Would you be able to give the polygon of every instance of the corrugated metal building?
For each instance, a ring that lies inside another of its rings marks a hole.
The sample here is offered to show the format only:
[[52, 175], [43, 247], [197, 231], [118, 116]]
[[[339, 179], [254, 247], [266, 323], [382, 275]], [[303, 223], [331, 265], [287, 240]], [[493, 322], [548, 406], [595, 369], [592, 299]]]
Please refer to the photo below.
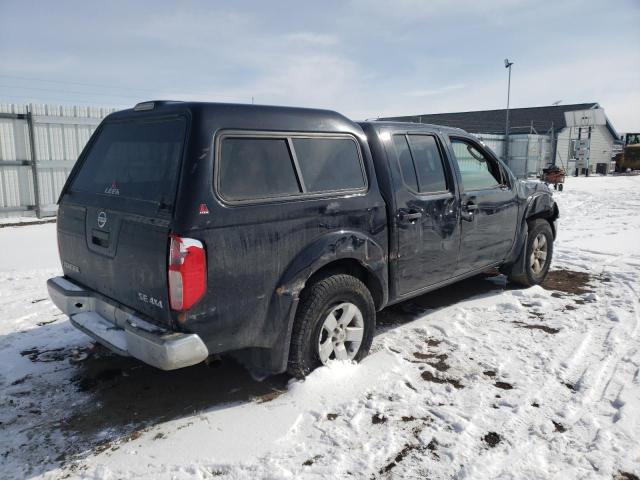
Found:
[[[553, 163], [563, 167], [570, 173], [587, 169], [591, 173], [595, 173], [597, 164], [610, 164], [616, 145], [621, 141], [616, 131], [597, 102], [587, 103], [510, 109], [509, 145], [507, 162], [518, 177], [535, 176], [545, 167]], [[504, 157], [504, 144], [506, 120], [506, 109], [495, 110], [401, 116], [383, 118], [387, 120], [435, 124], [461, 128], [477, 136], [487, 144], [502, 158]]]
[[101, 120], [116, 109], [109, 108], [74, 106], [0, 104], [0, 217], [15, 216], [54, 216], [56, 209], [55, 203], [66, 178], [82, 149]]

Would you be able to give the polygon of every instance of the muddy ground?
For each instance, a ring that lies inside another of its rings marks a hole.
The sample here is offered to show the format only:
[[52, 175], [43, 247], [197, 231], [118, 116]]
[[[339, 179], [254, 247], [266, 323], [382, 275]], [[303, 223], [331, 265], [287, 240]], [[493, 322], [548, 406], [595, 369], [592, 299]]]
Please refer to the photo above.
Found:
[[[273, 376], [263, 381], [255, 381], [245, 369], [227, 357], [181, 370], [166, 372], [155, 369], [133, 359], [120, 357], [99, 346], [83, 349], [61, 349], [41, 351], [34, 347], [23, 350], [21, 354], [34, 362], [58, 362], [61, 368], [73, 368], [72, 382], [63, 385], [32, 379], [20, 379], [7, 386], [9, 403], [3, 407], [13, 410], [14, 419], [9, 421], [24, 423], [30, 442], [19, 448], [0, 452], [0, 459], [17, 455], [33, 466], [33, 474], [40, 473], [38, 465], [43, 463], [43, 454], [51, 455], [50, 461], [70, 467], [89, 453], [117, 448], [163, 422], [192, 416], [200, 412], [250, 402], [268, 402], [286, 390], [289, 379], [286, 375]], [[431, 311], [479, 295], [490, 295], [513, 288], [502, 275], [491, 273], [469, 279], [389, 308], [378, 315], [379, 333], [410, 321]], [[403, 352], [408, 361], [425, 363], [435, 368], [436, 375], [425, 369], [422, 376], [425, 381], [450, 384], [457, 389], [465, 387], [459, 380], [448, 376], [447, 353], [439, 350], [437, 341], [425, 339], [425, 352]], [[591, 291], [590, 282], [603, 279], [592, 279], [588, 274], [566, 270], [554, 270], [543, 286], [558, 295], [573, 298], [579, 304], [585, 300], [581, 296]], [[81, 392], [83, 400], [71, 405], [55, 405], [56, 398], [69, 398], [58, 394], [70, 390]], [[544, 320], [532, 309], [531, 322], [520, 325], [554, 334], [556, 330], [544, 325]], [[36, 399], [43, 396], [54, 402], [54, 407], [43, 412], [36, 403], [26, 402], [26, 398]], [[511, 385], [497, 381], [496, 389], [509, 389]], [[486, 441], [490, 446], [497, 440], [491, 435]], [[384, 417], [371, 419], [373, 423], [385, 421]], [[401, 461], [403, 456], [401, 452], [393, 464]], [[407, 451], [417, 448], [411, 443]], [[484, 372], [489, 378], [492, 372]], [[387, 471], [394, 467], [390, 464]]]

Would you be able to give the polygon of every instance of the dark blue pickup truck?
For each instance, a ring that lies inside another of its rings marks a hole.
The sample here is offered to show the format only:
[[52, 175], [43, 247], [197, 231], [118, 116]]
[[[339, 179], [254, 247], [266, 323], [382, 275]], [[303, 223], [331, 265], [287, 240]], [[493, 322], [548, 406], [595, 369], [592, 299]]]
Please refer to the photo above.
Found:
[[360, 360], [368, 353], [374, 334], [377, 310], [498, 266], [514, 282], [529, 286], [544, 281], [551, 261], [558, 209], [549, 190], [543, 183], [518, 181], [501, 161], [476, 138], [459, 129], [431, 125], [374, 121], [356, 123], [333, 111], [265, 106], [155, 101], [109, 115], [92, 136], [71, 173], [60, 196], [57, 226], [59, 249], [64, 275], [47, 281], [51, 298], [79, 329], [119, 354], [130, 355], [161, 369], [175, 369], [199, 363], [212, 354], [228, 352], [252, 368], [268, 373], [288, 371], [298, 377], [331, 360]]

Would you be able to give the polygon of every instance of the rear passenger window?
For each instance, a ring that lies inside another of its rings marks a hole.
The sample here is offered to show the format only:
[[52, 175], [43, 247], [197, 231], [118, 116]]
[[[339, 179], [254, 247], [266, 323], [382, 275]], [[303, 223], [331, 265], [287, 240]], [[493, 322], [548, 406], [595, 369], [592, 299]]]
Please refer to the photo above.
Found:
[[407, 186], [415, 191], [418, 191], [418, 187], [417, 178], [407, 140], [405, 135], [393, 135], [393, 141], [404, 182]]
[[421, 135], [409, 134], [408, 139], [413, 158], [419, 186], [420, 193], [427, 193], [442, 192], [447, 190], [446, 178], [442, 159], [435, 137], [428, 135]]
[[219, 189], [222, 196], [227, 199], [237, 201], [259, 199], [282, 196], [295, 195], [302, 192], [298, 182], [286, 138], [239, 138], [227, 137], [222, 140], [219, 170]]
[[297, 160], [307, 192], [315, 192], [356, 189], [365, 187], [363, 173], [356, 143], [348, 138], [293, 138], [292, 140]]

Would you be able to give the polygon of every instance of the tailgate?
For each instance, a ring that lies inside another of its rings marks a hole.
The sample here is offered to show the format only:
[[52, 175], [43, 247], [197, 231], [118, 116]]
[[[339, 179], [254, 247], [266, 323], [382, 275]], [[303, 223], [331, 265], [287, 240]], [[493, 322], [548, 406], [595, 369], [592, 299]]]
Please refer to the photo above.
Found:
[[167, 275], [168, 247], [172, 214], [185, 139], [186, 118], [175, 116], [167, 118], [151, 118], [103, 123], [75, 168], [61, 198], [58, 215], [58, 235], [59, 251], [65, 275], [109, 298], [142, 313], [159, 323], [172, 324], [168, 298]]

